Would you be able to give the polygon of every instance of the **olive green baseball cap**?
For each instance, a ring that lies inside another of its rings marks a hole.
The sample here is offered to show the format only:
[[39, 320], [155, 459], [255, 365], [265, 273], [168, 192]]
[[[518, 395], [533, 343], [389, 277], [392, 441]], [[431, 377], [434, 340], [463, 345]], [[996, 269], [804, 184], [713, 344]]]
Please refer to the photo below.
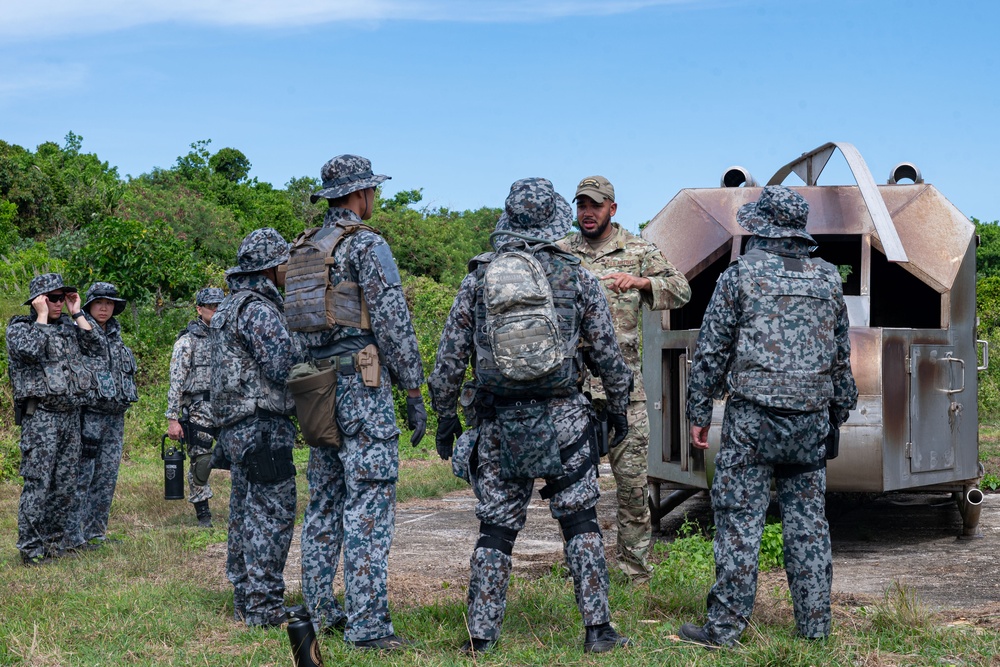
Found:
[[598, 203], [602, 203], [606, 200], [615, 201], [615, 192], [613, 186], [607, 178], [599, 175], [589, 176], [581, 180], [577, 187], [576, 193], [574, 197], [575, 202], [580, 196], [586, 196]]

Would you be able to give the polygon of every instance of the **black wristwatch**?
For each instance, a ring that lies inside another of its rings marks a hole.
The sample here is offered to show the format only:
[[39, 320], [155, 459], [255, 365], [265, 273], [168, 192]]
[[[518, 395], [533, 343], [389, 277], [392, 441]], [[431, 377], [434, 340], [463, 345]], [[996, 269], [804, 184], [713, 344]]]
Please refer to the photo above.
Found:
[[81, 316], [85, 316], [85, 311], [81, 310], [76, 313], [71, 315], [71, 319], [76, 319]]

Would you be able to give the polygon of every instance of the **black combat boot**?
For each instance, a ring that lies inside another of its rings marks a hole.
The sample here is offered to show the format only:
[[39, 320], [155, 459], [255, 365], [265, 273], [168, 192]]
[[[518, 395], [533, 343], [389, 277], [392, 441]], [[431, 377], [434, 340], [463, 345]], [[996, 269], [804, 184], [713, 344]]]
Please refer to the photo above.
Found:
[[690, 623], [684, 623], [678, 631], [680, 638], [686, 641], [702, 645], [706, 650], [713, 650], [722, 646], [712, 639], [704, 627]]
[[628, 638], [621, 635], [612, 627], [610, 623], [599, 624], [601, 625], [586, 626], [586, 630], [584, 647], [584, 651], [588, 653], [600, 653], [607, 652], [620, 647], [628, 647], [633, 644]]
[[465, 642], [461, 648], [461, 653], [472, 656], [490, 651], [495, 647], [498, 642], [498, 639], [494, 639], [490, 640], [477, 638], [472, 638]]
[[194, 503], [194, 508], [195, 508], [199, 526], [206, 528], [212, 528], [212, 518], [207, 499], [206, 501], [201, 501]]

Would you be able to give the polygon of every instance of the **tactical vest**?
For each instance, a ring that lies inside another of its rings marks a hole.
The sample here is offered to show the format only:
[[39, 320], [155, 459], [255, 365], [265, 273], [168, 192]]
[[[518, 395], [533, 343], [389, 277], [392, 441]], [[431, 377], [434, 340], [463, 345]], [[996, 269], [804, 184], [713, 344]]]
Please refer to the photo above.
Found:
[[495, 360], [486, 326], [487, 310], [484, 292], [486, 269], [497, 253], [488, 253], [474, 257], [469, 266], [476, 276], [475, 333], [474, 337], [475, 355], [475, 376], [479, 387], [499, 397], [523, 398], [540, 397], [544, 398], [570, 396], [578, 391], [581, 367], [577, 353], [580, 334], [580, 317], [575, 304], [580, 290], [578, 278], [579, 260], [551, 246], [552, 250], [535, 254], [544, 269], [552, 291], [553, 302], [558, 318], [559, 334], [563, 342], [563, 361], [552, 373], [532, 381], [515, 381], [503, 375]]
[[294, 414], [293, 399], [284, 382], [276, 383], [265, 376], [259, 365], [240, 340], [238, 334], [238, 316], [245, 305], [253, 300], [266, 305], [285, 323], [285, 316], [269, 300], [249, 290], [242, 290], [226, 299], [217, 310], [210, 325], [211, 348], [211, 384], [212, 410], [217, 427], [230, 425], [254, 414], [259, 410], [287, 415]]
[[754, 249], [738, 259], [739, 295], [742, 314], [734, 358], [729, 373], [729, 389], [732, 394], [762, 406], [804, 411], [825, 409], [833, 395], [831, 372], [836, 353], [835, 329], [839, 305], [842, 301], [842, 286], [839, 274], [832, 264], [817, 258], [791, 258]]
[[[9, 355], [8, 372], [11, 380], [14, 400], [20, 402], [30, 398], [39, 399], [42, 405], [53, 410], [67, 410], [84, 405], [95, 386], [94, 376], [86, 363], [77, 338], [78, 330], [67, 315], [62, 315], [58, 321], [45, 327], [46, 341], [46, 358], [37, 364], [27, 364], [20, 361], [14, 356]], [[24, 315], [11, 318], [8, 329], [15, 324], [21, 323], [31, 326], [36, 317]]]
[[211, 386], [212, 350], [209, 335], [209, 328], [200, 320], [193, 320], [188, 325], [178, 336], [178, 340], [183, 335], [188, 335], [192, 354], [192, 364], [181, 388], [182, 395], [181, 399], [182, 405], [190, 405], [190, 396], [198, 394], [209, 394]]
[[137, 368], [133, 353], [124, 343], [120, 334], [120, 327], [115, 320], [108, 323], [109, 329], [103, 329], [95, 321], [91, 320], [92, 325], [102, 337], [103, 344], [102, 357], [84, 357], [85, 364], [90, 368], [94, 378], [94, 388], [87, 403], [88, 407], [98, 412], [115, 414], [123, 412], [129, 404], [137, 401], [138, 397], [135, 376]]
[[361, 287], [353, 281], [341, 281], [332, 285], [330, 277], [330, 268], [334, 263], [333, 254], [340, 242], [361, 230], [376, 231], [367, 225], [338, 222], [333, 225], [308, 229], [297, 237], [292, 245], [285, 280], [285, 312], [291, 331], [308, 332], [328, 330], [338, 326], [370, 330], [371, 326], [367, 307]]

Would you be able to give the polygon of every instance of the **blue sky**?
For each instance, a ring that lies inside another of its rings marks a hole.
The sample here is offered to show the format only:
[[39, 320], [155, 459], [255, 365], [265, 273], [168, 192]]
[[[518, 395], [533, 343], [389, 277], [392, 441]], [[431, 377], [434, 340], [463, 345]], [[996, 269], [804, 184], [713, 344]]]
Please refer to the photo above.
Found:
[[[462, 209], [501, 205], [512, 181], [527, 176], [547, 176], [568, 199], [582, 176], [604, 174], [617, 186], [618, 220], [631, 229], [654, 216], [682, 187], [716, 187], [725, 168], [741, 164], [763, 183], [784, 163], [830, 140], [854, 143], [881, 184], [895, 164], [910, 160], [962, 213], [984, 220], [999, 220], [1000, 85], [1000, 3], [991, 0], [956, 2], [861, 0], [640, 0], [616, 2], [589, 0], [170, 0], [1, 0], [0, 5], [0, 139], [29, 148], [76, 133], [84, 138], [83, 147], [131, 176], [172, 165], [196, 140], [211, 139], [211, 151], [230, 146], [243, 151], [253, 164], [251, 175], [282, 188], [291, 177], [318, 176], [322, 163], [341, 152], [369, 156], [376, 171], [393, 176], [384, 192], [422, 188], [426, 205]], [[819, 183], [852, 182], [841, 157], [836, 155]]]

